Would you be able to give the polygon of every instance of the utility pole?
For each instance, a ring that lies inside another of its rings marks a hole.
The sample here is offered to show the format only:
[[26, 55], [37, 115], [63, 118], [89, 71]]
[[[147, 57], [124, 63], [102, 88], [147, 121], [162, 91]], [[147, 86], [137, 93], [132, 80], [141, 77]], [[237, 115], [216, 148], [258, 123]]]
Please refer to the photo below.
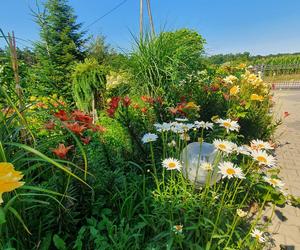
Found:
[[151, 30], [152, 30], [152, 34], [154, 37], [155, 33], [154, 26], [152, 15], [150, 3], [150, 0], [146, 0], [147, 2], [147, 6], [148, 14], [150, 22]]
[[140, 39], [142, 39], [143, 35], [143, 0], [140, 0]]

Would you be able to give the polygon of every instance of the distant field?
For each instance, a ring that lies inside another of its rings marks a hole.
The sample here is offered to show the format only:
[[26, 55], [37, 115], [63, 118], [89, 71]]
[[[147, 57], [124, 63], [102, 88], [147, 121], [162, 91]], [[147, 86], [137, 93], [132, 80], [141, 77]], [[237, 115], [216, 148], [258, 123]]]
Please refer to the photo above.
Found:
[[295, 81], [299, 82], [300, 80], [300, 73], [298, 74], [293, 74], [281, 75], [271, 76], [267, 76], [263, 77], [264, 81], [273, 83], [280, 82], [297, 82]]

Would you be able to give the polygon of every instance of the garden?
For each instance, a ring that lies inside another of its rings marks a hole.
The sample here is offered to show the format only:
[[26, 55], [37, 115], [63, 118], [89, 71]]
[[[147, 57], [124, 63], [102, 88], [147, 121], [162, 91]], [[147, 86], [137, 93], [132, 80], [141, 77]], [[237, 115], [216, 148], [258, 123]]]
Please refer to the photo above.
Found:
[[205, 40], [198, 32], [187, 29], [161, 32], [157, 34], [146, 33], [133, 41], [133, 49], [127, 55], [118, 53], [106, 45], [104, 39], [99, 37], [90, 41], [84, 38], [73, 12], [64, 0], [48, 0], [45, 6], [45, 15], [37, 17], [41, 39], [33, 51], [17, 49], [14, 34], [2, 34], [8, 44], [0, 53], [0, 249], [42, 249], [75, 250], [105, 249], [263, 249], [272, 245], [272, 236], [268, 231], [272, 216], [264, 216], [265, 207], [285, 206], [286, 202], [297, 206], [300, 200], [288, 194], [278, 174], [280, 170], [276, 163], [274, 133], [281, 120], [275, 119], [271, 84], [265, 82], [245, 62], [217, 65], [206, 61], [204, 48]]

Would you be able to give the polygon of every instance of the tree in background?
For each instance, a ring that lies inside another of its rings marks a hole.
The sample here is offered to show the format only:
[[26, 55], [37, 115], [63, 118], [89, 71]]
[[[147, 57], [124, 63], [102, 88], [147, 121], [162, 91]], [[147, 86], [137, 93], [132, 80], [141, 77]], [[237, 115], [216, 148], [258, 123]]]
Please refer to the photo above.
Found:
[[71, 69], [75, 62], [78, 61], [83, 60], [84, 56], [83, 47], [86, 41], [84, 38], [84, 32], [80, 32], [81, 24], [76, 23], [76, 17], [72, 8], [68, 5], [67, 0], [47, 0], [44, 5], [45, 9], [44, 12], [39, 12], [34, 15], [37, 23], [40, 27], [40, 35], [41, 41], [35, 44], [35, 50], [37, 58], [37, 64], [34, 69], [32, 77], [34, 81], [34, 88], [41, 94], [57, 93], [62, 94], [68, 99], [72, 99], [71, 73]]

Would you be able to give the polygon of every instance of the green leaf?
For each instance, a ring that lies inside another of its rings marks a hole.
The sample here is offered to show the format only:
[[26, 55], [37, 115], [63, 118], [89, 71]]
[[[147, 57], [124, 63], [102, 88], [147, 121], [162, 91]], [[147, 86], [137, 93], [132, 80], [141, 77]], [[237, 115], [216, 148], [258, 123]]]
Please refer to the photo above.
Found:
[[25, 230], [28, 234], [31, 234], [25, 223], [20, 215], [13, 207], [9, 207], [8, 209], [12, 214], [13, 212], [13, 214], [22, 225]]
[[55, 246], [58, 250], [67, 250], [66, 244], [63, 239], [58, 236], [56, 233], [53, 237], [53, 241]]
[[0, 207], [0, 225], [5, 223], [6, 222], [5, 213], [3, 210], [4, 209]]

